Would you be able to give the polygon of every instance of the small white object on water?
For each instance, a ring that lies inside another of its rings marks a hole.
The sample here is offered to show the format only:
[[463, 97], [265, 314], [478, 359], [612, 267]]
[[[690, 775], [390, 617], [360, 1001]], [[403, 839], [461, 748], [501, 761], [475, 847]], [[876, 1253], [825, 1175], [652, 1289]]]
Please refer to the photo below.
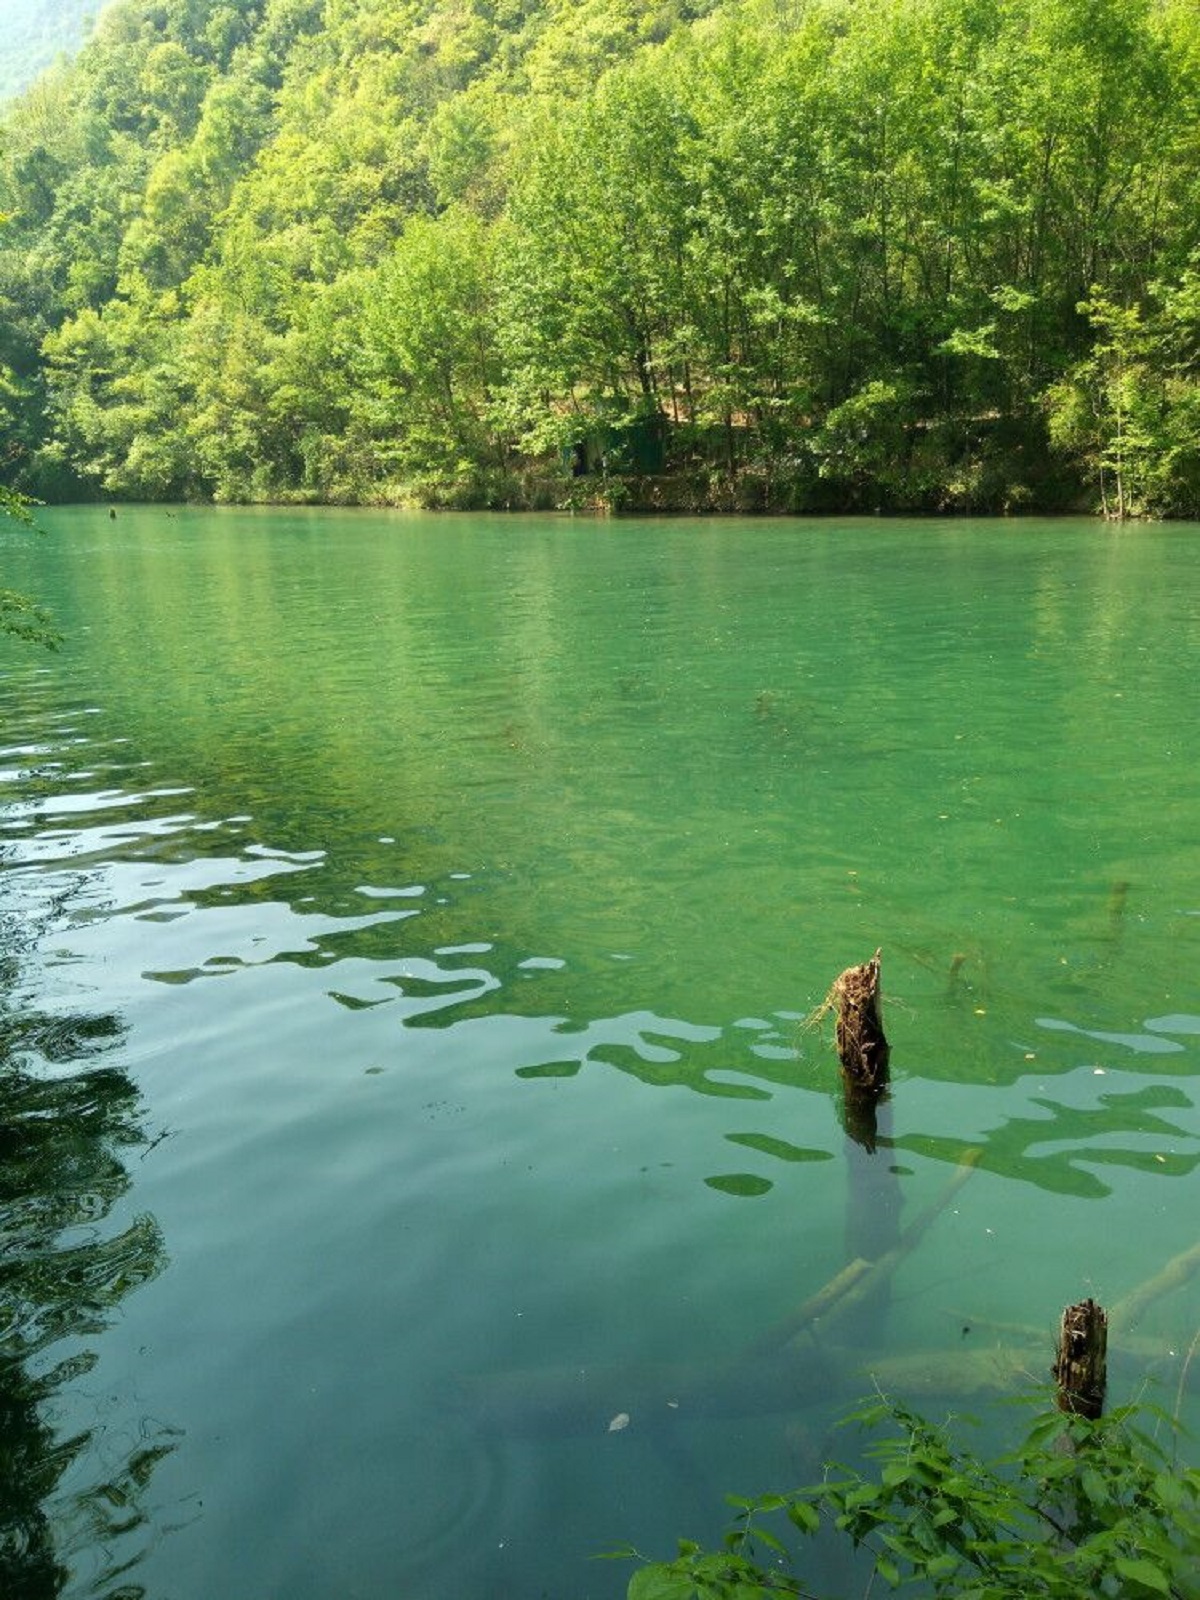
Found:
[[608, 1433], [617, 1432], [627, 1428], [631, 1420], [629, 1414], [622, 1412], [615, 1415], [608, 1425]]

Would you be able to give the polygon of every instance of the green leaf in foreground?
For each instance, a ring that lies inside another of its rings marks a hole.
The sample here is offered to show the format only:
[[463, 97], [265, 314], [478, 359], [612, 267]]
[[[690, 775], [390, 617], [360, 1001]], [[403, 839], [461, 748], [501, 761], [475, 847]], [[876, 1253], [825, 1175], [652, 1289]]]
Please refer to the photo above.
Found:
[[[738, 1514], [721, 1551], [707, 1553], [688, 1541], [675, 1561], [644, 1565], [630, 1580], [628, 1600], [753, 1600], [784, 1593], [823, 1600], [785, 1539], [812, 1536], [822, 1528], [850, 1539], [888, 1585], [947, 1600], [1029, 1600], [1078, 1600], [1084, 1595], [1197, 1600], [1200, 1568], [1200, 1470], [1168, 1460], [1162, 1446], [1137, 1428], [1138, 1410], [1126, 1407], [1097, 1422], [1055, 1414], [1038, 1416], [1017, 1448], [989, 1463], [945, 1427], [934, 1426], [900, 1404], [886, 1403], [851, 1419], [870, 1428], [866, 1468], [830, 1468], [823, 1483], [785, 1493], [727, 1497]], [[760, 1520], [782, 1516], [773, 1533]], [[1157, 1424], [1174, 1425], [1156, 1413]]]
[[[53, 626], [49, 613], [28, 596], [9, 589], [0, 589], [0, 633], [53, 649], [61, 642], [61, 636]], [[0, 514], [30, 528], [35, 527], [31, 510], [34, 501], [0, 484]]]
[[57, 647], [62, 637], [53, 626], [49, 613], [27, 596], [7, 589], [0, 591], [0, 632], [31, 643], [40, 644], [52, 649]]

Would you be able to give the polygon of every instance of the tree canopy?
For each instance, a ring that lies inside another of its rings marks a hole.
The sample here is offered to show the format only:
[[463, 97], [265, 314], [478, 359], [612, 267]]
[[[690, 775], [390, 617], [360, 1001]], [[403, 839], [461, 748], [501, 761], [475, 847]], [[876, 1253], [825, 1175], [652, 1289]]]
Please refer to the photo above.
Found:
[[1002, 510], [1096, 508], [1115, 514], [1200, 515], [1200, 11], [1188, 0], [615, 0], [116, 0], [75, 62], [57, 66], [12, 106], [0, 129], [0, 421], [13, 482], [40, 495], [533, 504], [634, 493], [641, 503], [808, 509]]

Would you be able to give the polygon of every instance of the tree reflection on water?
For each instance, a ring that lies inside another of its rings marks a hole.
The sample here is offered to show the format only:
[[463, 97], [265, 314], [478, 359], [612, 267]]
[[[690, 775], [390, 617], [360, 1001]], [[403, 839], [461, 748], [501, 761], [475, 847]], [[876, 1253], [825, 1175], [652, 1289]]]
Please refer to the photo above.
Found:
[[[23, 964], [40, 932], [22, 915], [0, 917], [0, 1593], [8, 1600], [45, 1600], [66, 1593], [103, 1595], [108, 1600], [137, 1600], [145, 1591], [128, 1575], [139, 1556], [137, 1530], [147, 1521], [140, 1502], [156, 1462], [174, 1447], [171, 1432], [154, 1426], [115, 1464], [101, 1457], [95, 1425], [69, 1432], [55, 1422], [67, 1390], [94, 1367], [99, 1357], [82, 1343], [101, 1332], [126, 1294], [159, 1272], [167, 1260], [161, 1233], [152, 1216], [136, 1216], [121, 1228], [105, 1224], [132, 1184], [125, 1160], [147, 1139], [139, 1123], [139, 1092], [127, 1073], [96, 1059], [123, 1038], [124, 1026], [115, 1014], [51, 1015], [34, 1009], [22, 987]], [[75, 1569], [72, 1551], [86, 1552], [87, 1574]], [[97, 1569], [95, 1551], [106, 1552]]]

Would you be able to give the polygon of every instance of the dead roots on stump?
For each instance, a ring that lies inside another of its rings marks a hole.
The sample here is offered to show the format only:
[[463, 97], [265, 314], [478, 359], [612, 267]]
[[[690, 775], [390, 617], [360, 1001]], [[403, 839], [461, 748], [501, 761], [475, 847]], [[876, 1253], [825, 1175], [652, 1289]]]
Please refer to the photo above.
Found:
[[881, 1093], [887, 1083], [889, 1048], [882, 1024], [880, 983], [881, 951], [877, 950], [871, 960], [845, 970], [836, 979], [822, 1004], [809, 1018], [810, 1025], [819, 1023], [830, 1010], [836, 1010], [836, 1049], [848, 1084], [857, 1089]]

